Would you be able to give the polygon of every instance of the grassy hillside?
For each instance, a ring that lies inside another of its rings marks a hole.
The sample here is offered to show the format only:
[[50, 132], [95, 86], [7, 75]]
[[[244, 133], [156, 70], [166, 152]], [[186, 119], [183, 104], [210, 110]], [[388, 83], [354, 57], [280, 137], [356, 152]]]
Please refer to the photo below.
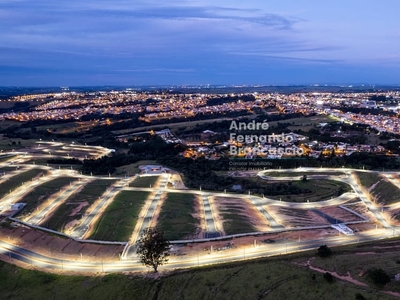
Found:
[[214, 299], [318, 299], [362, 299], [360, 295], [369, 300], [374, 299], [399, 299], [382, 291], [400, 292], [400, 285], [393, 280], [385, 287], [379, 287], [374, 285], [368, 275], [362, 277], [358, 275], [360, 271], [372, 267], [383, 268], [392, 278], [398, 271], [399, 264], [396, 251], [387, 246], [398, 246], [399, 242], [395, 245], [391, 242], [380, 242], [379, 248], [372, 245], [350, 246], [346, 247], [342, 250], [334, 249], [334, 254], [327, 258], [316, 258], [312, 259], [312, 265], [330, 272], [337, 272], [343, 276], [349, 274], [356, 280], [368, 286], [362, 286], [335, 278], [330, 282], [324, 278], [324, 273], [313, 271], [300, 264], [316, 256], [316, 251], [280, 257], [209, 267], [198, 268], [185, 271], [176, 271], [157, 278], [151, 276], [141, 276], [114, 274], [103, 276], [72, 276], [48, 274], [37, 271], [25, 270], [6, 263], [0, 262], [0, 299], [97, 299]]

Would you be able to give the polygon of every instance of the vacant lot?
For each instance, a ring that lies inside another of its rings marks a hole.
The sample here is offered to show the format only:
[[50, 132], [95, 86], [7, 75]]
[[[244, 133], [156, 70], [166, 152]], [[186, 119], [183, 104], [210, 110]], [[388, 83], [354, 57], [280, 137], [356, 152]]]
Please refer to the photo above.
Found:
[[88, 239], [111, 241], [128, 241], [135, 227], [140, 212], [146, 199], [149, 195], [149, 192], [144, 192], [140, 191], [136, 192], [128, 191], [121, 191], [115, 198], [106, 209], [94, 226], [93, 232]]
[[62, 187], [63, 187], [78, 179], [71, 177], [60, 177], [42, 184], [27, 194], [21, 199], [17, 202], [20, 202], [26, 203], [26, 205], [21, 212], [25, 215], [30, 213], [37, 207], [45, 201], [46, 201], [49, 196], [60, 191]]
[[130, 187], [143, 187], [145, 188], [154, 187], [158, 179], [158, 176], [144, 176], [140, 177], [137, 177], [134, 181], [129, 184]]
[[81, 218], [88, 207], [96, 201], [106, 190], [109, 187], [116, 181], [114, 180], [97, 179], [91, 182], [84, 186], [82, 190], [76, 194], [72, 195], [66, 202], [62, 204], [56, 209], [51, 217], [44, 222], [41, 226], [50, 228], [54, 230], [61, 231], [64, 226], [70, 222]]
[[[4, 166], [6, 167], [1, 167], [0, 170], [0, 180], [4, 173], [8, 174], [6, 173], [16, 170], [16, 167], [12, 166]], [[0, 163], [1, 161], [1, 156], [0, 158]]]
[[380, 204], [387, 205], [399, 202], [400, 200], [400, 190], [394, 185], [390, 182], [389, 181], [381, 180], [370, 192], [373, 197], [374, 197], [376, 202]]
[[23, 152], [23, 148], [27, 148], [34, 146], [37, 141], [38, 140], [34, 140], [15, 138], [9, 138], [3, 137], [1, 138], [0, 139], [0, 150], [8, 151], [17, 150], [22, 150]]
[[360, 172], [356, 172], [356, 176], [358, 177], [361, 184], [361, 185], [367, 189], [368, 189], [373, 185], [377, 183], [383, 179], [379, 174], [375, 173]]
[[48, 172], [43, 170], [37, 169], [32, 169], [27, 171], [26, 171], [11, 177], [1, 184], [0, 185], [0, 198], [4, 197], [6, 194], [10, 192], [24, 184], [25, 182], [33, 180], [35, 177], [46, 174]]
[[11, 159], [17, 157], [14, 155], [1, 155], [0, 158], [0, 163], [2, 163], [6, 161], [11, 160]]
[[139, 165], [155, 165], [156, 163], [156, 161], [152, 160], [143, 160], [132, 164], [124, 166], [118, 167], [114, 174], [115, 175], [126, 175], [131, 176], [140, 173]]
[[192, 216], [195, 214], [195, 202], [196, 201], [195, 195], [182, 193], [168, 193], [166, 198], [161, 208], [158, 220], [157, 225], [164, 230], [167, 239], [172, 240], [178, 240], [188, 238], [196, 234], [200, 223], [199, 219]]
[[[238, 198], [215, 197], [213, 203], [216, 207], [217, 213], [222, 223], [223, 229], [226, 235], [245, 233], [260, 231], [264, 230], [268, 230], [268, 225], [252, 204], [248, 202], [244, 199]], [[260, 225], [260, 229], [257, 229], [256, 225]]]
[[290, 184], [304, 190], [304, 193], [300, 193], [302, 194], [267, 196], [273, 199], [291, 202], [314, 202], [328, 200], [334, 197], [340, 196], [343, 193], [351, 191], [351, 187], [345, 183], [338, 181], [331, 180], [325, 179], [308, 179], [305, 181], [300, 180], [298, 181], [292, 181]]

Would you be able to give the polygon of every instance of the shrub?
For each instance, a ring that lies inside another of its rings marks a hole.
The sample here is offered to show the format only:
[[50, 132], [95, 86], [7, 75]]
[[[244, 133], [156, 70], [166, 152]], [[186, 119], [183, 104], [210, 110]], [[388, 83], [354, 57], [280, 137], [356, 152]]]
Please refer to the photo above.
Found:
[[369, 276], [376, 285], [384, 285], [389, 282], [390, 282], [390, 278], [388, 274], [382, 269], [376, 268], [372, 268], [368, 270], [368, 272]]
[[326, 245], [321, 245], [318, 249], [318, 255], [321, 257], [327, 257], [331, 255], [332, 254], [332, 250]]

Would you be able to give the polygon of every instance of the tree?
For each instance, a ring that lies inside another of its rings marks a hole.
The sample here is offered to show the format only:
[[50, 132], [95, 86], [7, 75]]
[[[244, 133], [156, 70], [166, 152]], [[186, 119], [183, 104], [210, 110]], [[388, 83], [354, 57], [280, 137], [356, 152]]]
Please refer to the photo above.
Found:
[[327, 245], [321, 245], [318, 249], [318, 255], [321, 257], [327, 257], [331, 255], [332, 251]]
[[168, 252], [169, 248], [169, 241], [165, 239], [163, 231], [156, 227], [152, 228], [149, 228], [143, 232], [136, 244], [137, 248], [136, 252], [139, 256], [139, 262], [146, 266], [153, 267], [155, 273], [157, 272], [158, 266], [162, 265], [168, 262], [168, 258], [169, 254]]
[[378, 268], [372, 268], [368, 270], [368, 274], [369, 276], [376, 285], [381, 286], [385, 285], [385, 284], [390, 282], [390, 277], [386, 272], [385, 270]]

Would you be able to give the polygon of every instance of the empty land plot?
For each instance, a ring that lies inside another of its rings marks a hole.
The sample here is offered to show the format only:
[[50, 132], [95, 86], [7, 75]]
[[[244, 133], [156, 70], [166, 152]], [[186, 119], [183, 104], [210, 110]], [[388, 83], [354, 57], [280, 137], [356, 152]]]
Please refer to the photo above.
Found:
[[153, 165], [157, 164], [155, 160], [142, 160], [135, 163], [119, 167], [118, 167], [114, 173], [114, 175], [126, 175], [130, 176], [141, 172], [141, 170], [139, 168], [140, 165]]
[[129, 184], [130, 187], [141, 187], [145, 188], [154, 187], [159, 177], [157, 176], [140, 176], [142, 177], [137, 177], [134, 181]]
[[380, 175], [376, 173], [356, 172], [360, 182], [363, 187], [368, 190], [368, 191], [372, 197], [376, 202], [381, 204], [386, 205], [392, 204], [400, 201], [400, 191], [395, 185], [390, 182], [386, 180]]
[[218, 211], [218, 215], [222, 218], [222, 224], [225, 234], [229, 235], [243, 233], [254, 232], [258, 231], [256, 226], [261, 224], [257, 222], [263, 219], [257, 217], [257, 215], [251, 214], [249, 208], [250, 204], [244, 199], [239, 198], [215, 197], [213, 202], [216, 206]]
[[3, 155], [1, 156], [0, 157], [0, 163], [2, 163], [6, 161], [11, 160], [13, 158], [15, 158], [15, 155]]
[[288, 195], [283, 194], [281, 195], [267, 196], [273, 199], [291, 202], [314, 202], [328, 200], [334, 197], [339, 196], [346, 192], [350, 192], [352, 189], [348, 184], [338, 181], [331, 180], [325, 179], [311, 179], [304, 181], [294, 181], [290, 184], [296, 187], [303, 193]]
[[12, 171], [13, 171], [17, 168], [16, 167], [6, 166], [5, 167], [1, 167], [0, 170], [0, 178], [1, 180], [1, 176], [5, 173]]
[[338, 206], [324, 206], [326, 207], [318, 208], [319, 212], [320, 211], [331, 217], [332, 217], [343, 222], [363, 221], [363, 219], [356, 215]]
[[344, 175], [344, 173], [340, 172], [334, 172], [336, 171], [328, 172], [327, 171], [321, 172], [293, 172], [287, 171], [289, 172], [268, 172], [264, 173], [265, 176], [274, 177], [298, 177], [300, 178], [305, 175], [308, 176], [316, 175], [321, 176], [337, 176]]
[[110, 241], [128, 241], [134, 229], [138, 219], [139, 214], [145, 202], [149, 195], [149, 192], [139, 191], [123, 191], [118, 194], [102, 214], [94, 226], [93, 232], [88, 239]]
[[60, 191], [62, 187], [67, 185], [76, 180], [76, 178], [70, 177], [60, 177], [44, 183], [36, 187], [17, 202], [27, 203], [22, 212], [23, 214], [27, 214], [31, 213], [34, 209], [44, 202], [50, 196]]
[[83, 215], [86, 209], [98, 199], [116, 180], [111, 180], [99, 179], [91, 182], [85, 185], [82, 190], [75, 194], [70, 197], [66, 202], [62, 204], [56, 209], [52, 215], [45, 223], [41, 224], [41, 226], [50, 228], [54, 230], [61, 231], [63, 227], [71, 222], [78, 221]]
[[196, 213], [195, 209], [196, 201], [198, 201], [195, 195], [183, 193], [168, 193], [166, 198], [161, 208], [158, 219], [157, 224], [165, 233], [166, 238], [169, 240], [178, 240], [188, 238], [190, 238], [195, 235], [199, 229], [200, 220], [194, 217]]
[[360, 172], [356, 172], [357, 177], [358, 177], [361, 184], [361, 185], [367, 189], [368, 189], [373, 185], [377, 183], [383, 179], [379, 174], [375, 173]]
[[389, 205], [395, 203], [400, 202], [400, 191], [395, 185], [388, 181], [384, 180], [383, 180], [376, 184], [372, 190], [370, 190], [371, 195], [374, 197], [376, 202], [385, 205]]
[[11, 177], [1, 184], [0, 185], [0, 198], [4, 197], [8, 192], [13, 190], [21, 186], [25, 182], [33, 180], [35, 177], [46, 174], [48, 172], [40, 169], [31, 169], [29, 170], [21, 173]]
[[268, 206], [267, 209], [272, 213], [279, 216], [279, 221], [286, 227], [297, 227], [314, 226], [329, 225], [330, 223], [324, 218], [315, 213], [310, 210], [306, 209], [301, 209], [289, 208], [277, 206]]

